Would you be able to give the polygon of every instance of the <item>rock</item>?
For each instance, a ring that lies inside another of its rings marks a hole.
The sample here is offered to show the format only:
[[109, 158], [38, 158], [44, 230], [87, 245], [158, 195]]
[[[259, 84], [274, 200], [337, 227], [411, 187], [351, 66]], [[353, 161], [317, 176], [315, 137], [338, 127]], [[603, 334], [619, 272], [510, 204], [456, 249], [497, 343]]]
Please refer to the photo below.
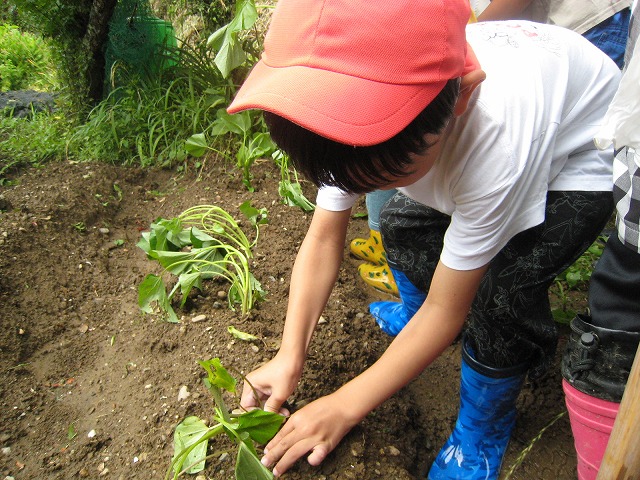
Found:
[[399, 456], [400, 454], [401, 453], [399, 449], [392, 445], [389, 445], [386, 450], [389, 456]]
[[207, 318], [206, 315], [202, 314], [196, 316], [191, 319], [191, 322], [196, 323], [204, 321]]
[[184, 385], [180, 387], [178, 395], [178, 401], [182, 401], [185, 400], [191, 395], [186, 385]]

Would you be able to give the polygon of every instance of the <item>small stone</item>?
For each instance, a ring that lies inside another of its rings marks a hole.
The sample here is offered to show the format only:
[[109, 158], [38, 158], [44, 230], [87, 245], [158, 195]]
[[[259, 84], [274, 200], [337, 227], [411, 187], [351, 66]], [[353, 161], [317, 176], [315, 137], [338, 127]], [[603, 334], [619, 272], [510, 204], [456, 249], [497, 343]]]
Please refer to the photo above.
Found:
[[9, 447], [6, 447], [2, 448], [2, 454], [5, 455], [9, 455], [11, 452], [11, 448]]
[[94, 430], [92, 430], [88, 432], [87, 437], [90, 438], [94, 438], [96, 435], [96, 431]]
[[205, 321], [207, 317], [203, 314], [195, 316], [190, 320], [194, 323]]
[[99, 232], [102, 234], [109, 234], [110, 232], [108, 228], [102, 227], [103, 228], [99, 228]]
[[401, 452], [400, 451], [398, 448], [392, 445], [391, 445], [387, 447], [387, 453], [392, 456], [399, 456]]
[[184, 385], [180, 387], [178, 395], [178, 400], [181, 401], [185, 400], [191, 395], [186, 385]]
[[220, 299], [225, 299], [227, 296], [227, 292], [223, 290], [217, 292], [217, 297]]
[[318, 324], [323, 324], [327, 323], [327, 320], [322, 316], [321, 315], [318, 321]]

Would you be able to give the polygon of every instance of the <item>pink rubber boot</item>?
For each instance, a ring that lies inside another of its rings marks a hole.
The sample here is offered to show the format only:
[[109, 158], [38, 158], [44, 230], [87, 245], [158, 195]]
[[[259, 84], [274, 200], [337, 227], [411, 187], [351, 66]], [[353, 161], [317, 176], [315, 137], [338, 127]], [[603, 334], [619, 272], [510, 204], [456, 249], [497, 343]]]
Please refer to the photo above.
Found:
[[563, 379], [563, 387], [577, 454], [577, 468], [578, 480], [595, 480], [609, 439], [620, 404], [590, 396], [576, 389]]

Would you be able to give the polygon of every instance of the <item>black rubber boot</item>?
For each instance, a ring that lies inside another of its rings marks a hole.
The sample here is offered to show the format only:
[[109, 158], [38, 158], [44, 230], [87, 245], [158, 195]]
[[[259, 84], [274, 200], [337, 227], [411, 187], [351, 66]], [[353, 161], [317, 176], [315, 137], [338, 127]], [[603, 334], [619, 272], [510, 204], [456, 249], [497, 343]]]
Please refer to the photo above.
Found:
[[640, 339], [640, 332], [630, 332], [618, 330], [612, 330], [592, 325], [590, 317], [579, 315], [571, 321], [571, 334], [564, 353], [561, 366], [562, 376], [576, 389], [588, 395], [601, 399], [620, 403]]

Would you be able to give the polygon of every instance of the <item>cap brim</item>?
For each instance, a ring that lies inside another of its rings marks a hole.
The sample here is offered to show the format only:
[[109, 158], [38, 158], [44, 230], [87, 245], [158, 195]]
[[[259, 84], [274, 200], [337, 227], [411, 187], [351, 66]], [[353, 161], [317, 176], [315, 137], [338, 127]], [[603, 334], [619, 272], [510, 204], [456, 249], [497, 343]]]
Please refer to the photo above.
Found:
[[272, 112], [322, 136], [344, 144], [359, 146], [373, 145], [386, 141], [402, 130], [431, 102], [444, 86], [446, 82], [431, 83], [427, 85], [402, 85], [382, 83], [311, 67], [297, 66], [274, 68], [267, 65], [262, 60], [257, 63], [226, 111], [234, 113], [249, 109], [259, 109]]

